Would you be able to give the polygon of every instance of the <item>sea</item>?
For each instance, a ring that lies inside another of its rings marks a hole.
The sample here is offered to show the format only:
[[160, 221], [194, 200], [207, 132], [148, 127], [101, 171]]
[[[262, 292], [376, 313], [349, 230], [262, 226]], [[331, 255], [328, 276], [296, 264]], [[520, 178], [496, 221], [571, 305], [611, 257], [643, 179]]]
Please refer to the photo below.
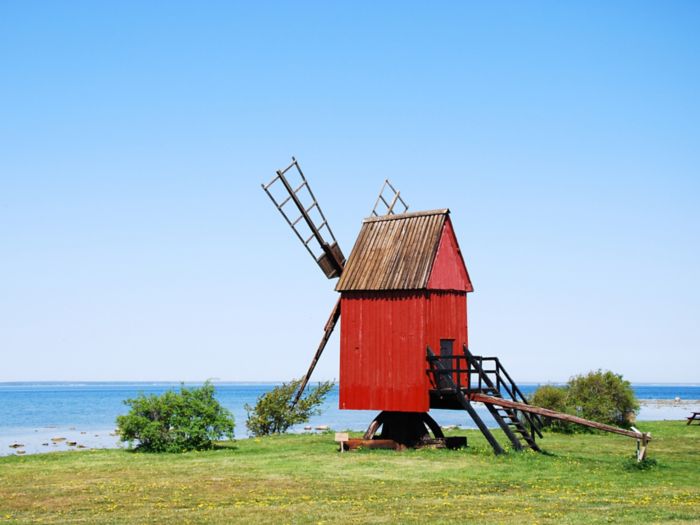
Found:
[[[141, 394], [160, 394], [168, 390], [180, 388], [182, 383], [156, 382], [0, 382], [0, 456], [21, 453], [30, 454], [62, 450], [108, 448], [122, 447], [115, 430], [115, 418], [129, 410], [123, 401]], [[700, 411], [700, 385], [634, 384], [633, 389], [642, 406], [636, 420], [683, 420], [691, 409]], [[292, 428], [292, 432], [316, 432], [328, 429], [336, 431], [364, 431], [377, 413], [377, 411], [338, 410], [338, 386], [329, 393], [319, 413], [306, 424]], [[215, 383], [216, 399], [234, 414], [236, 439], [248, 438], [245, 423], [247, 416], [245, 405], [254, 405], [258, 397], [272, 389], [277, 383], [222, 382]], [[431, 416], [442, 426], [452, 425], [463, 428], [475, 428], [474, 424], [463, 411], [431, 410]], [[477, 410], [489, 426], [496, 427], [495, 423], [483, 406], [476, 405]], [[539, 384], [519, 384], [525, 395], [532, 394]], [[195, 383], [186, 383], [187, 387], [199, 385]]]

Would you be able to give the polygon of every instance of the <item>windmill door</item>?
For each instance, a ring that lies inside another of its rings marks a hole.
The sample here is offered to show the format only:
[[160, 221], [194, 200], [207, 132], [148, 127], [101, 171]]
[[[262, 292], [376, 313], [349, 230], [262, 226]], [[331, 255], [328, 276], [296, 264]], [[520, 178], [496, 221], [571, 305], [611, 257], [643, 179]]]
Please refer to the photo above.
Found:
[[[454, 339], [440, 339], [440, 361], [443, 368], [455, 370], [454, 347]], [[458, 374], [453, 372], [452, 377], [456, 384], [458, 380]]]

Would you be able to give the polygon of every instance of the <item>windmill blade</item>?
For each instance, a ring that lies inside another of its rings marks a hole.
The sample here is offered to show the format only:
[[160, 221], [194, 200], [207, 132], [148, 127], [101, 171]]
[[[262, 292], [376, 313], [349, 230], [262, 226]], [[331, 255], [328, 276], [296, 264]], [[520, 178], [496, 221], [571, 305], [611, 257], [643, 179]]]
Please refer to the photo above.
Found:
[[306, 374], [303, 378], [301, 383], [291, 403], [292, 407], [296, 404], [302, 395], [321, 355], [340, 317], [340, 297], [334, 307], [324, 328], [324, 333]]
[[[340, 276], [345, 263], [345, 258], [321, 209], [296, 159], [292, 156], [292, 163], [283, 170], [276, 170], [276, 176], [267, 185], [261, 184], [263, 188], [306, 249], [329, 279]], [[324, 235], [328, 237], [327, 241]]]
[[[401, 197], [399, 191], [395, 189], [388, 179], [386, 179], [380, 191], [370, 216], [389, 215], [395, 214], [394, 208], [397, 207], [401, 210], [397, 213], [406, 213], [409, 207]], [[378, 212], [382, 210], [382, 214]]]

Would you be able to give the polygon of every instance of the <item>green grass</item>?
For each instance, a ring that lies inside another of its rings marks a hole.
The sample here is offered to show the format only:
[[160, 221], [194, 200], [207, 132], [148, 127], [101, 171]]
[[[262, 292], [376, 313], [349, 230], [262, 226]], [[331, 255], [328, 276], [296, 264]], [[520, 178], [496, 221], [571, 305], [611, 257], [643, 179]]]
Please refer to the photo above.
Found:
[[398, 452], [375, 450], [338, 454], [333, 434], [291, 435], [237, 441], [218, 450], [195, 453], [150, 455], [119, 450], [70, 452], [0, 458], [0, 523], [345, 523], [558, 523], [700, 523], [700, 426], [687, 426], [682, 422], [640, 422], [639, 429], [652, 432], [650, 455], [657, 463], [646, 470], [635, 468], [633, 439], [612, 435], [546, 435], [542, 443], [548, 454], [526, 452], [494, 457], [478, 432], [462, 431], [456, 434], [468, 435], [470, 447], [462, 451], [428, 450]]

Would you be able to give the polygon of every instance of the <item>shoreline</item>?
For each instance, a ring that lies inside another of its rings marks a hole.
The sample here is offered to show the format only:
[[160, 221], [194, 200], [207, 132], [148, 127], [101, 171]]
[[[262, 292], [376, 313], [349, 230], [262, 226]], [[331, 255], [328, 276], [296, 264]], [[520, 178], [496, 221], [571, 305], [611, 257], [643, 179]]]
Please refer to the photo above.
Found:
[[[37, 428], [18, 428], [5, 433], [0, 429], [0, 457], [15, 455], [29, 455], [74, 450], [119, 449], [125, 448], [126, 444], [120, 441], [114, 428], [88, 428], [52, 426], [44, 426]], [[639, 399], [640, 411], [637, 417], [637, 422], [650, 421], [676, 421], [685, 423], [686, 419], [691, 411], [700, 411], [700, 399]], [[334, 428], [329, 425], [331, 431], [338, 430], [362, 431], [365, 429], [345, 428]], [[310, 431], [299, 428], [294, 433], [307, 433]], [[241, 437], [235, 439], [247, 439], [248, 436]], [[459, 428], [472, 428], [466, 426]]]
[[687, 408], [691, 409], [695, 407], [700, 407], [700, 399], [677, 399], [679, 400], [671, 399], [637, 399], [641, 407], [670, 407]]

